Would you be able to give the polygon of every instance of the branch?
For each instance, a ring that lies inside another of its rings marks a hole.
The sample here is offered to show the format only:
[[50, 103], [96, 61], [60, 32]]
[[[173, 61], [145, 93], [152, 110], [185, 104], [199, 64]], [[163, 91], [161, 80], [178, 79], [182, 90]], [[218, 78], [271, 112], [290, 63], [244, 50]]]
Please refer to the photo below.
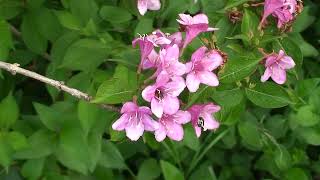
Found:
[[[14, 75], [19, 74], [35, 79], [44, 83], [50, 85], [75, 97], [89, 102], [93, 99], [90, 95], [73, 88], [71, 88], [65, 85], [64, 82], [51, 79], [36, 73], [19, 67], [20, 65], [16, 63], [14, 64], [7, 63], [0, 61], [0, 68], [12, 73]], [[110, 105], [102, 104], [101, 107], [105, 109], [118, 112], [119, 110], [118, 108]]]
[[[13, 26], [14, 25], [9, 24], [11, 32], [16, 36], [16, 37], [21, 38], [22, 36], [21, 32]], [[49, 54], [45, 52], [46, 53], [42, 54], [42, 57], [50, 61], [51, 59]]]

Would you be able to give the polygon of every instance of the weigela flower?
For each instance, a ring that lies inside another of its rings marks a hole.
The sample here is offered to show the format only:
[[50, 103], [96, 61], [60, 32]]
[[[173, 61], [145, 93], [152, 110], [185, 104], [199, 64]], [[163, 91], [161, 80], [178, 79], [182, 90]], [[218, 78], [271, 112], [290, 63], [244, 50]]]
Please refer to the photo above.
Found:
[[184, 48], [196, 37], [201, 33], [204, 32], [208, 32], [216, 30], [219, 30], [216, 28], [209, 27], [208, 17], [204, 14], [200, 14], [196, 15], [193, 17], [187, 14], [179, 14], [180, 19], [177, 19], [177, 20], [182, 28], [186, 33], [186, 36], [183, 47]]
[[279, 54], [272, 53], [274, 54], [272, 54], [267, 56], [266, 59], [265, 65], [266, 69], [262, 77], [261, 76], [261, 81], [264, 82], [268, 80], [271, 77], [273, 81], [274, 81], [278, 84], [284, 84], [286, 80], [286, 70], [293, 68], [295, 66], [295, 62], [294, 61], [290, 56], [286, 56], [284, 51], [280, 49]]
[[182, 125], [187, 123], [191, 120], [191, 116], [189, 112], [179, 110], [179, 111], [172, 115], [169, 115], [165, 114], [158, 120], [159, 124], [159, 128], [155, 131], [155, 137], [158, 142], [163, 141], [167, 135], [170, 139], [177, 141], [181, 141], [183, 139], [184, 133]]
[[171, 45], [173, 46], [168, 46], [167, 48], [160, 50], [159, 54], [161, 65], [161, 67], [159, 67], [158, 71], [166, 71], [169, 76], [181, 76], [185, 74], [186, 72], [186, 67], [184, 63], [179, 62], [179, 47], [175, 44]]
[[[139, 37], [133, 40], [132, 43], [133, 47], [135, 47], [137, 43], [138, 45], [139, 43], [141, 57], [141, 61], [140, 64], [141, 68], [145, 68], [143, 69], [154, 67], [149, 64], [145, 65], [144, 64], [149, 62], [144, 62], [147, 61], [154, 61], [156, 51], [153, 52], [154, 48], [162, 45], [166, 45], [171, 43], [171, 40], [170, 40], [164, 36], [160, 36], [155, 32], [154, 32], [150, 35], [141, 35], [141, 37]], [[150, 53], [153, 53], [150, 58]]]
[[178, 97], [180, 93], [184, 90], [185, 86], [185, 82], [183, 78], [178, 76], [179, 77], [171, 77], [171, 82], [170, 80], [170, 76], [164, 71], [158, 75], [158, 76], [154, 85], [147, 86], [142, 92], [142, 96], [147, 102], [151, 102], [151, 109], [154, 114], [159, 118], [163, 115], [163, 113], [170, 115], [174, 114], [179, 110], [180, 104]]
[[271, 14], [278, 19], [277, 27], [280, 28], [284, 25], [294, 20], [295, 14], [297, 10], [297, 1], [295, 0], [265, 0], [264, 7], [264, 13], [261, 21], [259, 26], [261, 29], [261, 27], [266, 20], [268, 16], [272, 15]]
[[210, 103], [206, 104], [200, 104], [194, 105], [190, 108], [187, 110], [190, 112], [191, 116], [191, 121], [196, 133], [197, 137], [200, 137], [202, 131], [211, 130], [217, 129], [219, 126], [219, 122], [215, 120], [212, 114], [217, 112], [220, 111], [220, 106], [216, 105], [213, 104], [213, 103]]
[[208, 49], [204, 46], [200, 48], [195, 52], [194, 52], [191, 58], [191, 62], [186, 63], [187, 70], [186, 85], [190, 92], [195, 92], [198, 90], [200, 83], [207, 84], [205, 85], [212, 86], [218, 86], [219, 82], [217, 77], [212, 71], [218, 67], [223, 63], [223, 59], [219, 52], [215, 51], [217, 50], [212, 50], [208, 51]]
[[123, 106], [121, 110], [122, 115], [118, 120], [113, 123], [112, 128], [115, 130], [120, 131], [125, 130], [126, 132], [126, 136], [130, 139], [134, 141], [137, 141], [143, 134], [144, 130], [149, 131], [154, 131], [159, 128], [159, 123], [151, 118], [152, 113], [150, 109], [150, 108], [144, 106], [140, 107], [135, 104], [136, 103], [130, 102], [126, 102]]
[[158, 10], [162, 7], [161, 6], [160, 0], [138, 0], [137, 5], [138, 9], [140, 14], [143, 15], [148, 11], [146, 10]]

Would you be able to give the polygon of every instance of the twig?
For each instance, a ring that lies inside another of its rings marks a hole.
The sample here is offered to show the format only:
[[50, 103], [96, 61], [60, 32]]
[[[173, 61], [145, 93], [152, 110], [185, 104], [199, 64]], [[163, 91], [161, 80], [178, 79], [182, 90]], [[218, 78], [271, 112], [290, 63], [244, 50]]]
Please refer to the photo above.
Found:
[[[21, 32], [13, 26], [14, 25], [9, 24], [11, 32], [16, 36], [16, 37], [21, 38], [22, 36]], [[45, 52], [46, 53], [42, 54], [42, 57], [50, 61], [51, 59], [49, 54]]]
[[[19, 67], [20, 65], [16, 63], [12, 64], [0, 61], [0, 69], [3, 69], [9, 72], [13, 75], [20, 74], [37, 80], [52, 86], [73, 96], [79, 99], [81, 99], [89, 102], [93, 99], [90, 95], [73, 88], [71, 88], [65, 85], [64, 82], [51, 79], [36, 73]], [[119, 110], [118, 108], [110, 105], [104, 104], [101, 105], [101, 107], [105, 109], [118, 112]]]

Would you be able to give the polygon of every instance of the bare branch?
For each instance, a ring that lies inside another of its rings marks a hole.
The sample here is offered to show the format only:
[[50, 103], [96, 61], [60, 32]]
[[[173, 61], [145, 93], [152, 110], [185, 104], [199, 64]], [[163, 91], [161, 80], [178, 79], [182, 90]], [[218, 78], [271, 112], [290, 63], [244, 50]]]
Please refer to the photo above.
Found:
[[[73, 88], [71, 88], [65, 85], [64, 82], [51, 79], [36, 73], [19, 67], [20, 65], [16, 63], [12, 64], [0, 61], [0, 69], [3, 69], [9, 72], [14, 75], [19, 74], [32, 78], [52, 86], [73, 96], [79, 99], [81, 99], [89, 102], [92, 100], [92, 96], [90, 96], [90, 95]], [[118, 108], [110, 105], [104, 104], [101, 105], [101, 107], [105, 109], [118, 112], [119, 110]]]

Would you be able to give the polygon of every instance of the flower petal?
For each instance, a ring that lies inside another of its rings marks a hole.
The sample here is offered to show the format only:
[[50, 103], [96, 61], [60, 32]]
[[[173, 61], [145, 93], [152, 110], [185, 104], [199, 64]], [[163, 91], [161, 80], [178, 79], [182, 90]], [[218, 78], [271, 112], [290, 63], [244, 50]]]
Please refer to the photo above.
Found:
[[201, 116], [203, 117], [204, 121], [204, 128], [206, 129], [213, 130], [218, 128], [219, 126], [219, 122], [218, 122], [213, 118], [211, 114], [207, 113], [202, 113]]
[[167, 122], [166, 124], [167, 136], [171, 139], [177, 141], [181, 141], [183, 138], [184, 134], [183, 127], [179, 124], [172, 122]]
[[119, 131], [121, 131], [125, 129], [128, 123], [130, 116], [127, 114], [123, 114], [121, 117], [112, 124], [112, 129]]
[[216, 113], [216, 112], [220, 111], [221, 107], [212, 103], [209, 103], [205, 105], [202, 110], [203, 112], [212, 113]]
[[170, 79], [170, 78], [169, 74], [165, 71], [161, 71], [157, 77], [156, 81], [157, 87], [162, 86], [166, 84], [167, 84], [167, 83]]
[[143, 126], [142, 122], [136, 119], [132, 119], [134, 120], [131, 120], [130, 124], [127, 124], [129, 125], [125, 128], [126, 130], [126, 136], [133, 141], [137, 141], [143, 134], [144, 130], [144, 126]]
[[148, 5], [148, 9], [153, 10], [158, 10], [162, 7], [161, 6], [160, 0], [148, 0], [147, 7]]
[[158, 101], [157, 99], [153, 98], [151, 101], [151, 109], [154, 114], [159, 118], [162, 116], [164, 110], [163, 103]]
[[144, 115], [141, 115], [141, 119], [143, 123], [144, 127], [145, 130], [150, 131], [154, 131], [159, 128], [159, 124], [156, 120], [155, 122], [149, 115], [142, 114]]
[[266, 81], [271, 77], [272, 73], [271, 69], [268, 67], [265, 69], [264, 75], [263, 73], [263, 76], [261, 76], [261, 82], [265, 82]]
[[178, 112], [173, 115], [173, 119], [176, 123], [181, 124], [185, 124], [191, 121], [191, 115], [188, 111], [184, 111], [180, 110]]
[[158, 142], [159, 142], [163, 141], [166, 137], [167, 134], [166, 131], [165, 127], [164, 127], [160, 122], [159, 127], [155, 132], [155, 137]]
[[148, 102], [152, 101], [151, 100], [154, 96], [155, 91], [157, 87], [154, 85], [150, 85], [152, 86], [148, 86], [142, 91], [142, 95], [143, 99], [147, 101]]
[[138, 5], [137, 3], [138, 9], [140, 14], [143, 15], [147, 12], [148, 6], [147, 0], [138, 0]]
[[223, 63], [223, 59], [222, 57], [217, 51], [213, 50], [209, 52], [201, 61], [202, 66], [208, 71], [212, 71], [218, 67]]
[[208, 18], [205, 14], [198, 14], [194, 16], [193, 19], [193, 24], [199, 24], [203, 23], [204, 24], [208, 24], [209, 23]]
[[272, 73], [271, 78], [278, 84], [284, 84], [286, 80], [286, 71], [277, 65], [273, 65], [275, 66], [272, 66]]
[[135, 103], [131, 102], [127, 102], [122, 106], [121, 111], [122, 114], [125, 113], [136, 111], [138, 110], [138, 107]]
[[177, 97], [173, 97], [168, 95], [163, 98], [163, 112], [166, 114], [172, 115], [176, 113], [179, 109], [180, 103], [179, 104], [179, 99]]
[[178, 77], [172, 77], [172, 81], [168, 83], [164, 86], [165, 88], [165, 92], [171, 95], [172, 96], [176, 97], [180, 95], [180, 94], [184, 89], [186, 86], [184, 79], [182, 77], [176, 76]]
[[295, 63], [293, 59], [289, 56], [284, 56], [281, 60], [280, 62], [279, 60], [279, 66], [281, 66], [281, 68], [286, 69], [290, 69], [294, 67], [295, 65]]
[[200, 82], [209, 86], [218, 86], [219, 84], [218, 78], [217, 77], [214, 73], [207, 71], [202, 71], [197, 73], [198, 77], [200, 80]]
[[207, 50], [207, 47], [203, 46], [199, 48], [193, 53], [191, 58], [192, 62], [198, 61], [204, 58], [205, 54]]
[[195, 73], [196, 72], [191, 72], [187, 75], [186, 80], [186, 85], [190, 92], [196, 92], [198, 90], [200, 83], [200, 79], [198, 79], [198, 78]]

